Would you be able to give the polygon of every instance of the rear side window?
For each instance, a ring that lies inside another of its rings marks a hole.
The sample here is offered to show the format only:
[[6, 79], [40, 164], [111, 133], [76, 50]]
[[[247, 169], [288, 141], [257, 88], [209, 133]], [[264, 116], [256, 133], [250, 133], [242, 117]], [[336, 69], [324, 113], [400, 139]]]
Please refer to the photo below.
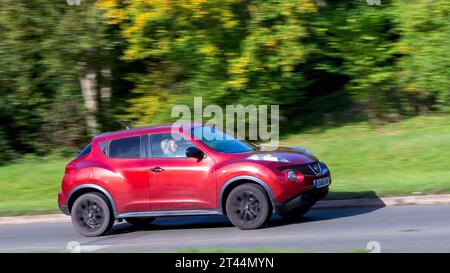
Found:
[[141, 137], [139, 136], [135, 136], [137, 137], [132, 137], [113, 140], [110, 142], [109, 151], [109, 157], [112, 158], [140, 158], [141, 156]]
[[90, 153], [91, 151], [91, 144], [89, 144], [84, 148], [83, 149], [79, 154], [78, 154], [76, 158], [79, 158], [84, 156]]

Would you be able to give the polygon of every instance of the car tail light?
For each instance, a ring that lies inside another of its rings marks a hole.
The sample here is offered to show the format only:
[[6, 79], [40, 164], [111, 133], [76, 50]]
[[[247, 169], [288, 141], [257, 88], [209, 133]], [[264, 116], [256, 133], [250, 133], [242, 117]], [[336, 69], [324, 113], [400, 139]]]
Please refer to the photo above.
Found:
[[66, 165], [65, 170], [65, 172], [66, 174], [70, 172], [75, 169], [75, 165], [73, 164], [68, 163], [70, 164]]

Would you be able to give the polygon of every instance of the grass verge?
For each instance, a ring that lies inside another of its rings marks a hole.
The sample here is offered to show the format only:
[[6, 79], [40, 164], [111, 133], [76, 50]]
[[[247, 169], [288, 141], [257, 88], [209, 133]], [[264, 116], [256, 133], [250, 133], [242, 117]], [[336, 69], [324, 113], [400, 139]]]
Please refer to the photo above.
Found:
[[307, 147], [314, 151], [320, 159], [326, 162], [332, 172], [333, 185], [329, 199], [356, 198], [383, 196], [389, 196], [408, 195], [414, 192], [426, 194], [450, 193], [450, 169], [449, 165], [450, 153], [450, 116], [430, 116], [428, 117], [417, 117], [398, 123], [385, 125], [376, 129], [371, 128], [367, 123], [361, 123], [296, 135], [292, 135], [281, 141], [286, 145], [299, 145]]

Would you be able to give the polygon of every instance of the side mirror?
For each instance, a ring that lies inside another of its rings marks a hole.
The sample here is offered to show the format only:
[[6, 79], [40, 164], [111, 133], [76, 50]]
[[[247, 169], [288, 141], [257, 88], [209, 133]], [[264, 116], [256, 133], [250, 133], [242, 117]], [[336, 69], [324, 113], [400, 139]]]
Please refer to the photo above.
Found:
[[198, 160], [199, 161], [205, 158], [206, 156], [201, 150], [196, 147], [192, 146], [186, 149], [186, 157], [191, 158], [197, 158]]

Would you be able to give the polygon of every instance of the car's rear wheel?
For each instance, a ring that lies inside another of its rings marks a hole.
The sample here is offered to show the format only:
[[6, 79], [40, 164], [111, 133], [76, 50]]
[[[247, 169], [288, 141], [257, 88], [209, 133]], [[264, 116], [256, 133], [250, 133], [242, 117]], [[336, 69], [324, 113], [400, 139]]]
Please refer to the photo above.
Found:
[[289, 221], [294, 221], [298, 220], [304, 215], [311, 209], [311, 206], [309, 205], [305, 205], [288, 212], [280, 213], [279, 214], [280, 216]]
[[244, 230], [251, 229], [255, 229], [261, 227], [270, 217], [270, 205], [269, 200], [264, 190], [261, 186], [253, 184], [243, 184], [232, 190], [228, 196], [226, 203], [226, 209], [227, 215], [232, 224], [239, 228]]
[[144, 227], [149, 224], [153, 222], [156, 218], [148, 217], [134, 217], [130, 218], [125, 218], [124, 220], [130, 224], [139, 227]]
[[76, 230], [81, 234], [88, 237], [99, 236], [108, 232], [111, 228], [114, 222], [114, 220], [109, 203], [105, 196], [99, 193], [86, 193], [77, 198], [72, 207], [71, 214], [72, 222]]

